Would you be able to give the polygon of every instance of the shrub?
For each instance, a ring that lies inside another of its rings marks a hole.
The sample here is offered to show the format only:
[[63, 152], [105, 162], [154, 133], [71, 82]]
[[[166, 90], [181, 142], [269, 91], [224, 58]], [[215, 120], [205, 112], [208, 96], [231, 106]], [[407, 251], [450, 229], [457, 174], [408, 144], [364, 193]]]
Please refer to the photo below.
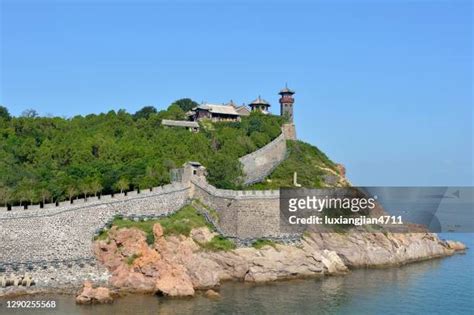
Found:
[[141, 256], [140, 254], [134, 254], [130, 256], [127, 259], [127, 263], [129, 266], [132, 265], [135, 260]]
[[228, 251], [236, 248], [236, 246], [234, 242], [222, 236], [218, 235], [214, 236], [212, 240], [206, 243], [200, 243], [201, 247], [207, 250], [214, 251]]
[[263, 247], [268, 245], [273, 247], [276, 248], [276, 245], [277, 243], [271, 240], [265, 239], [260, 239], [252, 243], [252, 247], [256, 248], [257, 249], [261, 249]]

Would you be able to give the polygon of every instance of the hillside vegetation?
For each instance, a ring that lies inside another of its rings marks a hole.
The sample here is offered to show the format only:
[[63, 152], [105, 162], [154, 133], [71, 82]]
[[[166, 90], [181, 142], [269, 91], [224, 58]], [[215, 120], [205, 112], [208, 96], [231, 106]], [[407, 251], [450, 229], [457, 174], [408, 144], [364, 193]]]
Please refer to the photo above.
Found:
[[[307, 143], [300, 141], [287, 141], [289, 153], [288, 158], [277, 167], [264, 182], [255, 184], [248, 187], [248, 189], [256, 189], [260, 190], [267, 189], [277, 189], [281, 187], [294, 187], [293, 182], [293, 173], [297, 172], [297, 182], [304, 187], [311, 188], [318, 188], [332, 185], [325, 183], [324, 176], [337, 174], [337, 169], [336, 164], [329, 159], [325, 154], [316, 147]], [[341, 181], [340, 186], [345, 184], [343, 179], [336, 175], [339, 181]]]
[[244, 117], [240, 123], [206, 123], [198, 134], [179, 128], [166, 128], [161, 125], [161, 119], [184, 119], [186, 111], [197, 104], [189, 99], [182, 99], [172, 104], [167, 110], [159, 111], [152, 107], [146, 107], [134, 114], [122, 110], [69, 118], [51, 117], [39, 117], [34, 110], [25, 111], [21, 117], [11, 117], [6, 108], [0, 106], [0, 204], [19, 204], [58, 201], [80, 196], [114, 192], [138, 188], [142, 189], [170, 183], [169, 170], [191, 160], [198, 161], [208, 168], [210, 183], [221, 188], [233, 189], [241, 187], [239, 179], [243, 173], [238, 158], [263, 146], [278, 136], [283, 119], [278, 116], [267, 116], [257, 113]]

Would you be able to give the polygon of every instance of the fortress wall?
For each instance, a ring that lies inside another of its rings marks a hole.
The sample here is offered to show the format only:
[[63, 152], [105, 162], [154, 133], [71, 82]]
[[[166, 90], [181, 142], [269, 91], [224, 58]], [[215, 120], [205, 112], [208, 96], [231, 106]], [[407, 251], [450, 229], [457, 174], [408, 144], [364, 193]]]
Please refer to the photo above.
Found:
[[286, 140], [296, 140], [295, 124], [284, 124], [282, 127], [282, 131], [281, 135], [274, 139], [274, 140], [258, 150], [242, 157], [239, 160], [243, 166], [243, 171], [245, 175], [244, 180], [244, 185], [249, 185], [254, 183], [263, 181], [278, 165], [286, 159], [287, 155], [287, 149]]
[[117, 194], [113, 197], [103, 195], [101, 199], [88, 198], [87, 202], [83, 200], [76, 200], [72, 205], [68, 200], [55, 207], [49, 207], [25, 210], [5, 211], [0, 213], [0, 263], [22, 263], [43, 264], [47, 262], [62, 261], [85, 260], [92, 258], [92, 240], [95, 234], [112, 220], [116, 215], [131, 216], [150, 215], [154, 216], [170, 214], [187, 204], [191, 198], [199, 199], [208, 207], [217, 211], [219, 215], [218, 227], [228, 236], [244, 239], [267, 237], [279, 237], [279, 190], [259, 191], [238, 191], [217, 189], [198, 177], [192, 177], [192, 184], [177, 183], [155, 188], [151, 191], [144, 191], [137, 195], [129, 195]]
[[[0, 209], [0, 263], [17, 263], [65, 261], [91, 259], [93, 255], [91, 250], [92, 240], [95, 234], [112, 220], [115, 215], [134, 216], [146, 215], [153, 216], [166, 215], [180, 209], [193, 198], [199, 199], [208, 207], [217, 211], [219, 215], [219, 227], [225, 235], [242, 239], [285, 236], [279, 233], [279, 191], [238, 191], [217, 189], [198, 176], [191, 176], [191, 181], [156, 187], [151, 190], [143, 190], [139, 194], [135, 191], [126, 194], [104, 195], [100, 198], [94, 197], [75, 199], [72, 205], [69, 200], [54, 204], [46, 204], [43, 209], [36, 205], [30, 206], [26, 210], [16, 205], [10, 212], [4, 207]], [[247, 184], [263, 180], [277, 166], [286, 158], [287, 151], [286, 140], [295, 137], [291, 127], [282, 129], [282, 134], [264, 147], [240, 159], [243, 165]]]
[[243, 171], [245, 175], [244, 180], [244, 185], [249, 185], [261, 181], [273, 171], [286, 157], [287, 149], [285, 136], [282, 132], [282, 134], [265, 146], [256, 151], [244, 156], [239, 159], [243, 166]]
[[216, 189], [203, 180], [192, 178], [194, 198], [199, 200], [206, 206], [217, 211], [219, 218], [218, 224], [220, 229], [227, 236], [243, 239], [267, 237], [279, 237], [279, 191], [232, 191]]
[[152, 196], [158, 193], [166, 193], [175, 190], [179, 183], [175, 183], [152, 188], [152, 192], [148, 189], [141, 191], [139, 195], [136, 191], [129, 191], [126, 196], [125, 193], [117, 193], [113, 195], [102, 195], [101, 198], [92, 196], [86, 199], [82, 198], [73, 199], [73, 204], [71, 204], [69, 200], [61, 201], [57, 207], [55, 203], [46, 203], [42, 209], [39, 205], [28, 205], [28, 209], [26, 209], [22, 206], [13, 206], [9, 212], [6, 207], [0, 207], [0, 219], [20, 216], [43, 215], [48, 215], [65, 210], [74, 209], [86, 205], [90, 206], [91, 205], [102, 204], [106, 202], [121, 200], [125, 200], [136, 197]]
[[190, 185], [174, 184], [158, 189], [151, 194], [132, 196], [89, 202], [80, 202], [61, 207], [32, 210], [7, 211], [0, 213], [0, 263], [11, 263], [65, 260], [86, 259], [92, 257], [91, 245], [94, 234], [112, 220], [115, 215], [160, 215], [172, 213], [185, 205], [189, 200]]

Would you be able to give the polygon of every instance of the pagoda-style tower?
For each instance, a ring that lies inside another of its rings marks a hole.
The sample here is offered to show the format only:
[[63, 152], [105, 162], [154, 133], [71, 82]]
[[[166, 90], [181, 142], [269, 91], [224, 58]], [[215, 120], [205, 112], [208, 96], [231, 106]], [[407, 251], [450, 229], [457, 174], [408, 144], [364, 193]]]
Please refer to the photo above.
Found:
[[251, 107], [251, 111], [260, 111], [266, 114], [268, 114], [270, 105], [267, 101], [258, 96], [258, 98], [248, 105]]
[[279, 94], [281, 96], [279, 100], [281, 107], [281, 116], [287, 116], [289, 120], [289, 122], [293, 123], [293, 108], [294, 100], [293, 96], [295, 92], [291, 90], [286, 86], [285, 87], [285, 88], [280, 91]]

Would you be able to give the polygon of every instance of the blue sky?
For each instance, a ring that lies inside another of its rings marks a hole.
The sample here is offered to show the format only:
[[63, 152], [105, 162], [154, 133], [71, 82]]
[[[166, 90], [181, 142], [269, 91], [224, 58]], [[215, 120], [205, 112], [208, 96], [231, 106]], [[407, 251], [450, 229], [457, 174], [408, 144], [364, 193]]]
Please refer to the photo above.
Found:
[[346, 165], [349, 179], [356, 185], [473, 185], [472, 147], [473, 100], [472, 89], [472, 6], [470, 1], [169, 1], [17, 1], [1, 0], [0, 74], [0, 102], [15, 115], [30, 107], [44, 114], [72, 116], [124, 108], [131, 113], [148, 104], [165, 109], [175, 98], [190, 97], [197, 101], [248, 103], [259, 94], [272, 103], [273, 113], [279, 113], [277, 91], [286, 83], [296, 91], [295, 116], [299, 138], [320, 147], [334, 160]]

